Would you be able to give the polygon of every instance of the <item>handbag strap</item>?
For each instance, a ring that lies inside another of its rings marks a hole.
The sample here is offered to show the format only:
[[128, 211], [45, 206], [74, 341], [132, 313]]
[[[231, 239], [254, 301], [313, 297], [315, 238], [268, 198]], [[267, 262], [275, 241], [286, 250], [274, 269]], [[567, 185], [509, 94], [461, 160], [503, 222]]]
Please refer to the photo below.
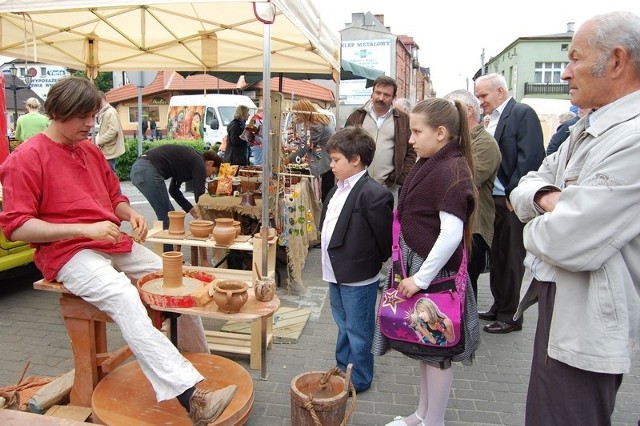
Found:
[[[398, 216], [398, 210], [396, 209], [393, 213], [392, 238], [392, 260], [393, 264], [392, 269], [398, 262], [401, 270], [402, 278], [406, 278], [406, 272], [405, 267], [402, 256], [402, 252], [399, 243], [401, 229], [400, 226], [400, 222]], [[392, 281], [391, 286], [393, 287], [395, 283], [394, 277], [392, 275]]]
[[[397, 261], [400, 266], [400, 270], [403, 278], [407, 277], [405, 266], [402, 255], [402, 252], [399, 243], [401, 228], [398, 216], [398, 210], [396, 209], [393, 213], [392, 238], [392, 259], [394, 267]], [[461, 263], [455, 276], [456, 289], [460, 293], [462, 301], [464, 299], [468, 275], [467, 264], [468, 266], [468, 260], [466, 243], [463, 238], [463, 250]], [[450, 278], [444, 278], [442, 279], [432, 281], [431, 284], [443, 282]], [[391, 288], [395, 283], [394, 277], [392, 276]]]

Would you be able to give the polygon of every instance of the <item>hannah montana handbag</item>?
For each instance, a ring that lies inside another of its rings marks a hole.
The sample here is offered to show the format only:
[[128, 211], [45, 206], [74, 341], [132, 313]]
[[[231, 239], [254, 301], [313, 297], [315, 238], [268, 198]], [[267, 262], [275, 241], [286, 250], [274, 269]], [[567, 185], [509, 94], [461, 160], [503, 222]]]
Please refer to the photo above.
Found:
[[420, 290], [409, 299], [398, 292], [397, 287], [402, 278], [406, 276], [402, 253], [399, 245], [400, 225], [396, 212], [394, 212], [392, 258], [393, 262], [390, 287], [382, 293], [378, 312], [380, 329], [383, 335], [387, 337], [392, 348], [409, 355], [451, 357], [462, 353], [465, 349], [463, 316], [467, 274], [467, 262], [466, 245], [463, 249], [463, 257], [459, 270], [455, 276], [432, 281], [427, 290]]

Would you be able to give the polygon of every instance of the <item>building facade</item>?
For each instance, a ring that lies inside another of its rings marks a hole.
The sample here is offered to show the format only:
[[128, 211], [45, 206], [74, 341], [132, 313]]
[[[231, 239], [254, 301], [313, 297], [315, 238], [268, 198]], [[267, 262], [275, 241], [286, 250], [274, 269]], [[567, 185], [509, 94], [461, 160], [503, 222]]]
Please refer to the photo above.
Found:
[[502, 74], [506, 79], [510, 95], [517, 101], [530, 104], [539, 115], [546, 141], [548, 141], [558, 125], [558, 117], [561, 113], [569, 111], [570, 107], [568, 84], [560, 79], [561, 75], [568, 63], [568, 53], [574, 32], [574, 22], [568, 22], [566, 32], [562, 33], [538, 36], [520, 37], [509, 44], [499, 53], [488, 61], [474, 76], [474, 80], [483, 74], [494, 73]]

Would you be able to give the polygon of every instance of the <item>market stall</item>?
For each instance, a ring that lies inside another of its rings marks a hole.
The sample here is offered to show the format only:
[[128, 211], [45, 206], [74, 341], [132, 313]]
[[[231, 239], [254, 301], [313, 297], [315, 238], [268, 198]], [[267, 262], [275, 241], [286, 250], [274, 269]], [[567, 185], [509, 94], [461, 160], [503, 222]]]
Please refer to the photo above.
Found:
[[[271, 196], [275, 201], [274, 205], [270, 210], [270, 220], [278, 235], [278, 244], [286, 253], [287, 265], [286, 272], [280, 274], [281, 286], [285, 287], [290, 291], [296, 293], [304, 292], [304, 284], [302, 280], [302, 271], [310, 244], [318, 241], [320, 237], [318, 229], [321, 208], [313, 189], [311, 176], [296, 175], [289, 173], [279, 173], [278, 196]], [[210, 220], [221, 217], [233, 217], [244, 224], [243, 232], [248, 233], [253, 232], [252, 225], [259, 223], [263, 202], [262, 197], [254, 198], [255, 206], [243, 204], [243, 197], [230, 195], [205, 194], [198, 200], [198, 208], [201, 217]], [[255, 188], [259, 195], [263, 191]]]

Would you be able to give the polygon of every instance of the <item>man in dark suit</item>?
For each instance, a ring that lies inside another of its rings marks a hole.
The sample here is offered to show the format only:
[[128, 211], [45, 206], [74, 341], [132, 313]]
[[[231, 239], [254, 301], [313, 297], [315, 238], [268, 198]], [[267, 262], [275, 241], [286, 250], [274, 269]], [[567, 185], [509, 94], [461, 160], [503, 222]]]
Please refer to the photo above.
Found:
[[490, 114], [491, 118], [487, 130], [492, 133], [500, 148], [502, 159], [493, 190], [495, 206], [494, 236], [490, 253], [490, 286], [494, 301], [489, 311], [479, 313], [479, 318], [493, 322], [484, 327], [485, 332], [505, 334], [522, 329], [522, 318], [513, 320], [518, 305], [520, 288], [524, 272], [525, 249], [523, 243], [523, 225], [513, 211], [508, 199], [510, 193], [517, 185], [521, 177], [533, 170], [537, 170], [545, 156], [542, 129], [536, 112], [528, 105], [517, 102], [509, 95], [506, 81], [501, 74], [488, 74], [477, 79], [475, 93], [485, 114]]

